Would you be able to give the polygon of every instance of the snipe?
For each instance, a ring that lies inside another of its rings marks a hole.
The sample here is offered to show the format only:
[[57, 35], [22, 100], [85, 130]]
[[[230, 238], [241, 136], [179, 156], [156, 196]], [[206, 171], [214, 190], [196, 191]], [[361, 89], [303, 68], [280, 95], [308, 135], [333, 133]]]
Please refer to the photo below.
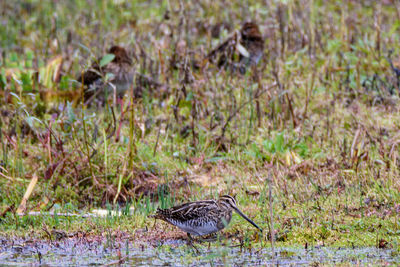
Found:
[[220, 231], [228, 225], [232, 217], [232, 212], [233, 210], [259, 230], [262, 231], [262, 229], [238, 209], [235, 199], [231, 196], [225, 195], [216, 200], [207, 200], [192, 202], [190, 202], [167, 209], [158, 209], [155, 215], [149, 216], [154, 218], [163, 220], [179, 228], [187, 233], [190, 240], [192, 235], [200, 236], [214, 233]]
[[[109, 93], [113, 93], [113, 87], [115, 87], [117, 95], [120, 97], [132, 86], [134, 73], [133, 64], [131, 58], [123, 47], [115, 45], [111, 47], [108, 51], [109, 54], [113, 54], [114, 56], [113, 60], [104, 66], [98, 64], [101, 60], [101, 58], [96, 61], [89, 69], [77, 78], [77, 81], [82, 83], [87, 86], [84, 96], [85, 103], [90, 103], [96, 98], [101, 98], [104, 94], [104, 88]], [[108, 73], [112, 74], [112, 75], [107, 84], [104, 84], [103, 77]]]
[[[247, 22], [242, 25], [241, 31], [237, 31], [221, 44], [218, 46], [207, 55], [207, 59], [212, 62], [217, 63], [218, 67], [226, 67], [234, 70], [237, 69], [243, 74], [248, 66], [256, 66], [262, 57], [264, 49], [264, 40], [257, 24], [252, 22]], [[239, 62], [234, 62], [237, 57]]]

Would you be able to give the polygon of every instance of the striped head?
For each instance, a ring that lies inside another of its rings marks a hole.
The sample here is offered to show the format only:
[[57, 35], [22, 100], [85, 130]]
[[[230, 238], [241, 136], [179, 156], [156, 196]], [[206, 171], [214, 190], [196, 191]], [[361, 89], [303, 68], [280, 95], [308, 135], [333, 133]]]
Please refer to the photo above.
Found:
[[237, 208], [237, 206], [235, 198], [229, 195], [224, 195], [220, 197], [219, 200], [218, 200], [221, 205], [223, 205], [228, 208], [233, 209]]
[[231, 197], [233, 196], [226, 195], [224, 195], [220, 197], [218, 201], [220, 204], [221, 205], [232, 210], [232, 209], [237, 212], [237, 213], [251, 224], [262, 232], [262, 229], [250, 219], [243, 213], [238, 209], [235, 198]]
[[115, 45], [109, 49], [108, 53], [113, 54], [114, 54], [115, 58], [111, 61], [113, 62], [118, 63], [123, 63], [132, 64], [132, 61], [127, 52], [125, 49], [125, 48]]
[[241, 29], [242, 38], [247, 39], [245, 40], [257, 41], [262, 40], [262, 36], [258, 26], [256, 23], [251, 22], [248, 22], [244, 23]]

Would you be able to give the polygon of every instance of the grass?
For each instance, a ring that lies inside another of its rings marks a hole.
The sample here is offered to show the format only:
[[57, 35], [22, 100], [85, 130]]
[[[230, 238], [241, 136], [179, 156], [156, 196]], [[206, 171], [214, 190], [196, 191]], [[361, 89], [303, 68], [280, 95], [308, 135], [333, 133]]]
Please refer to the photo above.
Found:
[[[6, 235], [29, 235], [33, 232], [44, 239], [43, 225], [71, 232], [91, 230], [94, 235], [110, 229], [133, 233], [149, 224], [147, 217], [157, 206], [168, 207], [184, 201], [216, 197], [220, 194], [235, 194], [241, 209], [264, 228], [269, 229], [271, 207], [274, 215], [274, 233], [278, 245], [317, 246], [377, 246], [380, 240], [386, 240], [398, 252], [400, 240], [400, 195], [398, 129], [399, 79], [390, 64], [399, 54], [399, 4], [346, 1], [313, 1], [303, 5], [296, 1], [250, 1], [247, 5], [240, 1], [195, 3], [172, 1], [133, 2], [129, 1], [31, 1], [21, 3], [1, 2], [2, 18], [7, 27], [0, 27], [1, 52], [0, 63], [0, 128], [0, 211], [19, 204], [32, 176], [36, 173], [40, 178], [28, 203], [28, 210], [42, 211], [67, 210], [89, 210], [94, 207], [130, 203], [135, 210], [134, 215], [84, 219], [54, 216], [17, 216], [14, 209], [0, 217], [0, 232]], [[122, 108], [109, 104], [103, 108], [83, 107], [79, 100], [83, 90], [72, 79], [114, 43], [122, 44], [135, 54], [137, 70], [162, 84], [162, 88], [144, 88], [143, 98], [133, 102], [127, 97]], [[173, 68], [173, 57], [178, 62], [200, 58], [249, 18], [258, 22], [265, 39], [265, 57], [258, 67], [242, 76], [212, 67], [202, 70]], [[251, 240], [256, 238], [256, 231], [236, 216], [227, 231], [240, 233]], [[256, 246], [268, 246], [268, 229], [264, 238], [250, 243]], [[211, 29], [222, 24], [219, 38], [212, 38]], [[194, 82], [185, 82], [184, 76], [193, 75]], [[180, 44], [187, 52], [178, 52]], [[168, 9], [170, 18], [165, 20]]]

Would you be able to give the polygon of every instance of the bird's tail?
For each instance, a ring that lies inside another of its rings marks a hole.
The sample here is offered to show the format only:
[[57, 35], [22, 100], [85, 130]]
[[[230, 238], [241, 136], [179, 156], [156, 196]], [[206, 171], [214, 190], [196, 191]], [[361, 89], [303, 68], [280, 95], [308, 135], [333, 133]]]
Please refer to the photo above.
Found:
[[149, 218], [162, 219], [163, 219], [163, 215], [164, 213], [162, 209], [158, 208], [157, 209], [156, 213], [148, 216]]

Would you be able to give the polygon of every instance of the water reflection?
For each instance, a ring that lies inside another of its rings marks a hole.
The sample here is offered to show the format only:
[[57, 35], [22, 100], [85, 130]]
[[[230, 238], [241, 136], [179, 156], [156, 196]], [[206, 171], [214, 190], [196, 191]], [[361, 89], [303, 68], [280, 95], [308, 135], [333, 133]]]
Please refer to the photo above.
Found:
[[201, 265], [223, 266], [228, 265], [265, 265], [269, 264], [286, 265], [307, 265], [320, 263], [329, 264], [400, 264], [400, 255], [393, 250], [372, 248], [316, 248], [307, 250], [294, 248], [277, 248], [273, 253], [271, 249], [253, 250], [247, 250], [236, 247], [214, 246], [208, 250], [208, 246], [200, 247], [201, 255], [196, 254], [191, 248], [184, 245], [176, 246], [177, 242], [173, 241], [171, 246], [164, 245], [157, 248], [142, 245], [137, 247], [127, 241], [120, 242], [80, 239], [66, 239], [61, 241], [53, 242], [47, 241], [29, 242], [22, 240], [0, 240], [0, 264], [15, 265], [37, 265], [42, 264], [62, 266], [77, 265], [114, 264], [142, 266], [155, 265], [172, 265], [176, 266]]

